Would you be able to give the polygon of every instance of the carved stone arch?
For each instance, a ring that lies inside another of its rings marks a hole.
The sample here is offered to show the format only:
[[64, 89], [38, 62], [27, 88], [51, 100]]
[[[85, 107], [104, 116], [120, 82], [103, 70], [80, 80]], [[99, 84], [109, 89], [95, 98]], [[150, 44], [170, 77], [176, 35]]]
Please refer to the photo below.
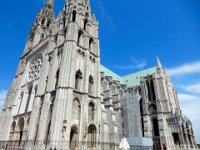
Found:
[[91, 37], [90, 36], [89, 43], [89, 49], [92, 50], [90, 51], [94, 53], [95, 51], [94, 52], [95, 48], [95, 42], [93, 38]]
[[78, 98], [75, 98], [73, 101], [73, 105], [72, 108], [73, 106], [72, 113], [72, 119], [79, 120], [80, 120], [81, 108], [80, 102]]
[[88, 93], [92, 95], [94, 90], [94, 79], [92, 75], [90, 75], [89, 77], [89, 81], [88, 85], [89, 83], [88, 88]]
[[17, 127], [19, 130], [23, 130], [24, 128], [25, 123], [25, 119], [26, 118], [23, 117], [19, 118], [19, 119], [17, 123]]
[[24, 132], [25, 120], [25, 118], [23, 117], [21, 117], [18, 122], [17, 127], [17, 128], [19, 131], [19, 135], [17, 141], [19, 141], [19, 146], [21, 143], [24, 139], [24, 134], [23, 136]]
[[75, 88], [76, 90], [80, 90], [81, 81], [82, 77], [82, 71], [81, 73], [80, 69], [76, 71], [75, 78]]
[[96, 125], [92, 124], [91, 123], [88, 127], [88, 133], [87, 137], [88, 143], [88, 148], [95, 148], [96, 146], [97, 139], [96, 141], [97, 130]]
[[88, 119], [89, 121], [93, 121], [95, 117], [95, 106], [96, 106], [94, 102], [92, 101], [90, 101], [88, 105]]
[[82, 30], [79, 30], [78, 33], [78, 37], [77, 41], [78, 45], [82, 45], [83, 41], [83, 37], [84, 33]]
[[79, 129], [77, 125], [73, 125], [71, 126], [70, 135], [70, 150], [74, 150], [78, 147], [79, 137]]
[[16, 124], [17, 126], [15, 119], [12, 123], [11, 127], [10, 132], [15, 132], [16, 128]]

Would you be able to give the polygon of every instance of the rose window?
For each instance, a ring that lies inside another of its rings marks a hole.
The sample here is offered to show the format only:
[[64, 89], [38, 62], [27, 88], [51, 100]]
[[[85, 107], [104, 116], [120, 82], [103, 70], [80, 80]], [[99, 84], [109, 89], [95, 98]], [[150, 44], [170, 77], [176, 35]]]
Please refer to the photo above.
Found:
[[40, 68], [41, 70], [43, 60], [42, 55], [38, 55], [40, 56], [35, 57], [32, 61], [29, 68], [29, 72], [28, 76], [29, 80], [32, 80], [38, 76], [40, 72]]

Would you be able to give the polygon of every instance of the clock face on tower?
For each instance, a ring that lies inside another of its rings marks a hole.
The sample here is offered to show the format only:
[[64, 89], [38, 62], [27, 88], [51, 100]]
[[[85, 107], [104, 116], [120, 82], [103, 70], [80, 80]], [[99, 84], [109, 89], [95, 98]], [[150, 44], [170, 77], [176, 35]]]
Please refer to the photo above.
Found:
[[34, 58], [33, 59], [31, 62], [29, 67], [28, 78], [29, 81], [35, 79], [39, 74], [42, 66], [43, 60], [43, 58], [41, 54], [39, 55], [38, 55]]

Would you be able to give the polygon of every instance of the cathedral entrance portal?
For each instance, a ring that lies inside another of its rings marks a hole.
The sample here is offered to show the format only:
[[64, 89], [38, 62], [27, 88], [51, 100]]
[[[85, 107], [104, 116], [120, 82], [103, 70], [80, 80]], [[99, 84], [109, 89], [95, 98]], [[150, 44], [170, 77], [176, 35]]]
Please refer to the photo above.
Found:
[[75, 126], [74, 125], [71, 129], [70, 136], [70, 150], [76, 150], [76, 149], [78, 146], [78, 128]]
[[88, 139], [87, 137], [88, 141], [88, 149], [92, 149], [96, 147], [96, 134], [97, 130], [96, 132], [96, 126], [92, 124], [92, 126], [91, 124], [88, 128]]

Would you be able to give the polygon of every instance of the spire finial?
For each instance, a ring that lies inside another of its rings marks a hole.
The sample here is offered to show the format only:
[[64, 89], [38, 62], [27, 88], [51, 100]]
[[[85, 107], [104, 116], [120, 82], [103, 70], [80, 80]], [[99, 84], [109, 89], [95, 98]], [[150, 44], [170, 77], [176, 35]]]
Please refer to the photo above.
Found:
[[48, 5], [52, 5], [50, 6], [54, 7], [54, 0], [46, 0], [46, 4]]

